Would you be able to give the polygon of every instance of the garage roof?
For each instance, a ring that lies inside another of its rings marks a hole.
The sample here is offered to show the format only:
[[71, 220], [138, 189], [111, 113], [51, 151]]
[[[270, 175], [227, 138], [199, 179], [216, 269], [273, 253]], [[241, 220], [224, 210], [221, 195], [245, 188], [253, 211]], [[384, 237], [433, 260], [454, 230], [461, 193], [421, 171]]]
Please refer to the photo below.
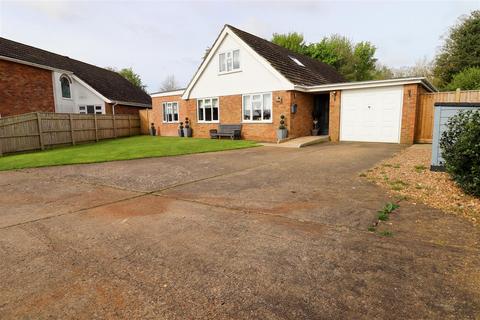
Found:
[[365, 81], [353, 82], [346, 82], [313, 86], [295, 86], [295, 90], [306, 92], [326, 92], [338, 90], [355, 89], [383, 87], [412, 84], [421, 84], [427, 91], [432, 92], [437, 92], [438, 90], [424, 77], [408, 77], [406, 78], [401, 78], [382, 80]]

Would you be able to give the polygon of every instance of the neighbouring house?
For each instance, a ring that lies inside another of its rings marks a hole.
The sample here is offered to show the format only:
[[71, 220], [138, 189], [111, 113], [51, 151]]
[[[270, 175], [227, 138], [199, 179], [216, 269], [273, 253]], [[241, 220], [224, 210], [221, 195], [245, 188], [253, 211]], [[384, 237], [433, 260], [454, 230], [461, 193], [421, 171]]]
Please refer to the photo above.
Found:
[[331, 141], [356, 141], [401, 143], [410, 144], [414, 142], [415, 127], [421, 119], [417, 112], [420, 93], [437, 91], [425, 78], [407, 78], [376, 81], [348, 82], [329, 65], [296, 53], [226, 24], [185, 90], [151, 93], [154, 123], [160, 135], [170, 136], [177, 135], [179, 122], [189, 117], [194, 137], [208, 137], [210, 129], [217, 129], [219, 124], [242, 124], [242, 138], [261, 141], [276, 141], [276, 131], [282, 114], [286, 116], [286, 124], [290, 138], [312, 135], [314, 119], [320, 135], [329, 135]]
[[151, 108], [151, 100], [150, 96], [117, 73], [67, 57], [0, 37], [0, 116], [7, 116], [39, 111], [63, 113], [100, 114], [137, 114], [140, 109]]

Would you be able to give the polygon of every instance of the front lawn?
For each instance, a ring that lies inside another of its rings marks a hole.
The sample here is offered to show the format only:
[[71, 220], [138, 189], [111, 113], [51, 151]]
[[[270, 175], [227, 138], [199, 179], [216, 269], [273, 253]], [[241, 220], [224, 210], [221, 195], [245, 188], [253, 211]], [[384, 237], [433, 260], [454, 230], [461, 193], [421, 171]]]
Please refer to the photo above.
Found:
[[0, 170], [5, 170], [60, 165], [90, 163], [143, 158], [169, 156], [247, 148], [257, 146], [255, 142], [243, 140], [217, 140], [190, 138], [168, 137], [136, 136], [135, 137], [123, 138], [112, 140], [107, 140], [96, 143], [87, 144], [22, 154], [10, 155], [0, 157]]

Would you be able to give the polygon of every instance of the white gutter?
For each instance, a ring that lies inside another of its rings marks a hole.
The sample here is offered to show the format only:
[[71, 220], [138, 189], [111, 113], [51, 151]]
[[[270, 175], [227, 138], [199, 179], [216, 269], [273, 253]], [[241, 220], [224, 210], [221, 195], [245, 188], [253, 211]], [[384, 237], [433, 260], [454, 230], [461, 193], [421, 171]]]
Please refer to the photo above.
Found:
[[437, 92], [438, 90], [424, 77], [414, 77], [410, 78], [394, 79], [369, 81], [351, 82], [339, 83], [322, 85], [314, 86], [295, 86], [295, 90], [305, 92], [309, 92], [313, 93], [318, 92], [326, 92], [338, 90], [356, 89], [378, 87], [383, 87], [399, 85], [412, 84], [421, 84], [427, 89], [432, 92]]

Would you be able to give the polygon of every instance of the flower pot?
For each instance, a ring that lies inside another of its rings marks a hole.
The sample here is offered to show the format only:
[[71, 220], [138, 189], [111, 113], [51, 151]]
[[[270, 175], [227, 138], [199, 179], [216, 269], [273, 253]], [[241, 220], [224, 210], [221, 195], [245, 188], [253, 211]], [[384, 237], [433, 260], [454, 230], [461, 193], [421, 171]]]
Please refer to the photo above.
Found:
[[288, 130], [286, 129], [277, 129], [277, 138], [278, 140], [282, 140], [286, 139], [288, 134]]
[[179, 127], [178, 131], [178, 135], [179, 137], [183, 137], [184, 136], [183, 127], [181, 130]]
[[312, 132], [312, 136], [317, 136], [319, 133], [320, 129], [313, 129]]
[[192, 137], [192, 129], [190, 128], [183, 128], [183, 136], [186, 137]]

